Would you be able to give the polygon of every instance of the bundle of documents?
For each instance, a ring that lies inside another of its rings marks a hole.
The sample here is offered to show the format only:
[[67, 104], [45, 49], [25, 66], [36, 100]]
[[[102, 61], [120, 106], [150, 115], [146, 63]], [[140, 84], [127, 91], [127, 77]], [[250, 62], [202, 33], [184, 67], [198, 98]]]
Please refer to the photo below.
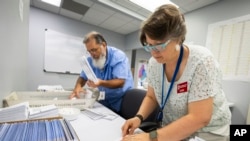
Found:
[[22, 120], [35, 119], [54, 117], [59, 117], [59, 114], [58, 109], [54, 104], [45, 106], [43, 106], [32, 108], [29, 107], [29, 103], [27, 102], [23, 102], [9, 107], [1, 108], [0, 111], [0, 122], [20, 121]]
[[28, 112], [29, 114], [28, 108], [29, 110], [29, 106], [28, 102], [24, 102], [24, 103], [17, 104], [9, 107], [4, 108], [0, 108], [0, 122], [14, 121], [21, 120], [26, 120], [28, 117]]
[[85, 109], [81, 112], [81, 113], [86, 116], [92, 119], [93, 120], [104, 119], [109, 120], [113, 120], [118, 117], [116, 116], [118, 115], [111, 113], [101, 113], [97, 111], [92, 110], [92, 109], [87, 108]]
[[89, 80], [93, 81], [95, 84], [98, 80], [90, 65], [89, 64], [89, 63], [86, 57], [84, 55], [82, 58], [81, 64], [82, 68]]
[[100, 113], [96, 112], [93, 111], [89, 109], [86, 109], [82, 111], [83, 114], [94, 120], [100, 119], [100, 118], [104, 117], [104, 115]]
[[45, 118], [50, 117], [58, 117], [59, 115], [58, 108], [57, 108], [54, 104], [45, 106], [30, 108], [29, 111], [29, 119]]
[[39, 120], [27, 121], [11, 123], [4, 123], [0, 124], [0, 140], [3, 141], [11, 141], [9, 140], [20, 141], [79, 141], [79, 139], [76, 134], [71, 125], [67, 120], [61, 119], [49, 119], [47, 120]]

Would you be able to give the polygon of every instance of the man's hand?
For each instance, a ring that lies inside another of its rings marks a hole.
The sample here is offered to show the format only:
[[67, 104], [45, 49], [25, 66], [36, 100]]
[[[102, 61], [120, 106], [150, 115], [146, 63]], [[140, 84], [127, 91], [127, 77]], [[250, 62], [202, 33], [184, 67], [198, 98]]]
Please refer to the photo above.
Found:
[[101, 85], [101, 80], [99, 78], [98, 80], [95, 84], [93, 81], [89, 80], [87, 81], [87, 85], [90, 87], [95, 88]]
[[75, 97], [79, 99], [80, 97], [80, 93], [85, 93], [84, 89], [80, 88], [75, 88], [69, 97], [71, 99]]

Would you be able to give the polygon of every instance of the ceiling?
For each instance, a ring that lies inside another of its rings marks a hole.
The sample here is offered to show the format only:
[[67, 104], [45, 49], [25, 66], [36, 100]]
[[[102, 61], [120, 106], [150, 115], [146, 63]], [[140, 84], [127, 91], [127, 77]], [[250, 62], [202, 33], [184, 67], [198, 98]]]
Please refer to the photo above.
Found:
[[[145, 20], [148, 15], [151, 14], [150, 11], [147, 10], [130, 2], [129, 0], [62, 0], [62, 3], [60, 7], [58, 7], [41, 2], [41, 0], [30, 0], [30, 5], [37, 8], [54, 13], [60, 15], [64, 16], [83, 22], [90, 24], [118, 33], [126, 35], [133, 32], [138, 30], [142, 21]], [[220, 0], [170, 0], [179, 6], [179, 8], [184, 14], [219, 1]]]

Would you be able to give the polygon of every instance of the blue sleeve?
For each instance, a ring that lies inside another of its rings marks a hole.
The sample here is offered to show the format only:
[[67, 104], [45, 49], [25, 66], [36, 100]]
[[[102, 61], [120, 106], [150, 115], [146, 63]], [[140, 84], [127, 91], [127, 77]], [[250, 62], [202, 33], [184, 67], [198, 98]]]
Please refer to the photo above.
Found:
[[119, 78], [124, 79], [128, 78], [129, 73], [128, 70], [130, 70], [129, 65], [128, 59], [124, 53], [118, 52], [120, 53], [118, 53], [114, 56], [112, 64], [113, 66], [113, 76], [114, 74], [115, 78]]
[[87, 81], [88, 79], [84, 71], [81, 71], [80, 76], [82, 78]]

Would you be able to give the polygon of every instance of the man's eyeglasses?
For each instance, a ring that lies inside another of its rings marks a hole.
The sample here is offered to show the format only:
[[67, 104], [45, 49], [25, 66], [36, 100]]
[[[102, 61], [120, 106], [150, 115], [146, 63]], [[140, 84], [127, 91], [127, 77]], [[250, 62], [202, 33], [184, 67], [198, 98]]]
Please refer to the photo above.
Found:
[[99, 47], [97, 48], [93, 48], [87, 51], [90, 53], [94, 53], [98, 51]]
[[147, 45], [142, 47], [146, 50], [144, 51], [151, 52], [152, 50], [155, 51], [160, 52], [161, 51], [166, 48], [166, 47], [170, 42], [172, 40], [167, 40], [166, 42], [161, 44], [149, 46]]

